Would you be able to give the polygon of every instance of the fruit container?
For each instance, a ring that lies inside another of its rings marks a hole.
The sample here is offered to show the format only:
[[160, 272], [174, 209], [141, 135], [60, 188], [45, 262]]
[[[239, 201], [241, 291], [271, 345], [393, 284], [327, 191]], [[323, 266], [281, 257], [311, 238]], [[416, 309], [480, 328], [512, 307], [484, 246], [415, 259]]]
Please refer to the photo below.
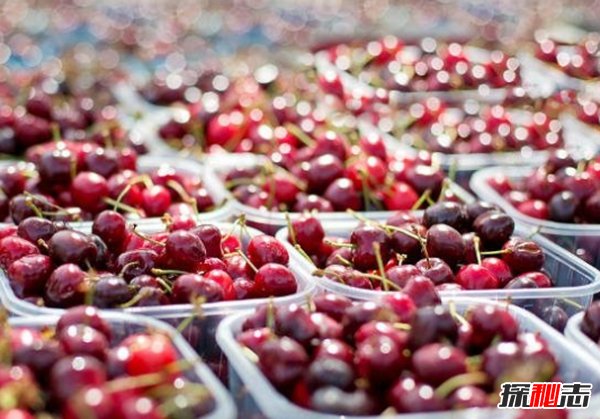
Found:
[[[193, 368], [186, 373], [186, 377], [193, 382], [204, 384], [210, 391], [216, 402], [214, 411], [203, 418], [236, 418], [236, 409], [230, 395], [222, 384], [192, 349], [189, 345], [174, 328], [163, 322], [148, 317], [123, 313], [102, 312], [101, 317], [108, 322], [113, 333], [113, 341], [119, 342], [132, 335], [150, 330], [156, 332], [165, 334], [172, 342], [177, 352], [179, 359], [186, 360], [193, 364]], [[19, 327], [41, 329], [58, 324], [59, 317], [55, 315], [39, 315], [34, 317], [14, 318], [9, 319], [9, 325], [15, 328]]]
[[470, 184], [472, 190], [482, 199], [497, 204], [519, 224], [532, 229], [539, 229], [539, 232], [557, 245], [572, 252], [582, 248], [589, 252], [594, 266], [600, 269], [600, 224], [586, 224], [562, 223], [537, 219], [524, 214], [519, 211], [491, 187], [488, 183], [488, 179], [498, 173], [506, 174], [510, 180], [517, 181], [529, 175], [534, 169], [530, 167], [491, 167], [477, 172], [473, 175]]
[[583, 321], [584, 311], [575, 315], [570, 318], [565, 329], [565, 336], [587, 351], [599, 364], [600, 362], [600, 346], [582, 332], [581, 327], [582, 319]]
[[[295, 294], [268, 299], [263, 298], [206, 303], [198, 307], [188, 304], [177, 304], [149, 307], [131, 307], [123, 309], [109, 309], [105, 310], [115, 316], [125, 313], [141, 315], [164, 321], [174, 327], [182, 327], [182, 335], [213, 369], [222, 373], [221, 354], [214, 341], [215, 331], [218, 324], [226, 315], [251, 309], [268, 301], [272, 301], [276, 304], [302, 303], [315, 292], [316, 287], [302, 268], [298, 255], [290, 253], [289, 267], [296, 278], [298, 288]], [[6, 308], [12, 316], [61, 315], [65, 310], [56, 308], [40, 307], [18, 297], [12, 289], [8, 278], [4, 271], [0, 269], [0, 305]], [[138, 230], [143, 233], [151, 233], [164, 230], [164, 226], [156, 224], [139, 225]], [[241, 237], [243, 246], [247, 245], [249, 238], [263, 233], [248, 227], [249, 235], [245, 234]], [[234, 225], [230, 223], [213, 223], [223, 232], [231, 232]]]
[[[556, 281], [556, 286], [549, 288], [527, 289], [511, 289], [440, 291], [442, 297], [457, 297], [482, 298], [500, 301], [508, 301], [533, 311], [539, 312], [543, 309], [550, 306], [558, 306], [562, 308], [570, 315], [585, 308], [591, 303], [593, 295], [600, 291], [600, 273], [592, 267], [584, 263], [578, 258], [540, 235], [535, 235], [530, 239], [542, 247], [545, 255], [544, 270]], [[311, 275], [318, 287], [329, 292], [338, 293], [355, 300], [368, 300], [376, 298], [385, 292], [361, 289], [339, 283], [326, 278], [321, 278]], [[332, 223], [323, 225], [326, 236], [347, 238], [352, 230], [353, 225]], [[286, 227], [277, 233], [277, 238], [286, 244], [289, 252], [298, 252], [288, 241], [288, 232]], [[513, 234], [514, 236], [525, 237], [532, 233], [533, 228], [517, 225]], [[315, 268], [306, 259], [301, 258], [302, 268], [310, 275]]]
[[[230, 211], [235, 215], [244, 214], [249, 225], [267, 233], [273, 235], [282, 228], [287, 226], [286, 213], [262, 210], [245, 205], [234, 199], [230, 191], [226, 189], [222, 179], [224, 174], [235, 168], [249, 168], [261, 165], [267, 159], [263, 157], [247, 153], [228, 156], [212, 157], [208, 161], [204, 183], [211, 196], [217, 201], [230, 200]], [[326, 213], [318, 213], [317, 218], [322, 221], [331, 222], [351, 223], [355, 220], [351, 215], [345, 212], [334, 212]], [[471, 202], [474, 198], [471, 194], [455, 183], [450, 183], [449, 187], [459, 199], [465, 202]], [[383, 221], [396, 211], [370, 211], [359, 213], [372, 220]], [[300, 213], [288, 212], [290, 219], [300, 217]]]
[[[246, 356], [235, 338], [240, 333], [243, 322], [250, 315], [246, 313], [228, 317], [220, 325], [217, 332], [217, 341], [230, 362], [230, 390], [236, 400], [236, 404], [241, 415], [245, 417], [288, 418], [302, 418], [307, 417], [323, 419], [332, 419], [338, 416], [309, 411], [296, 405], [281, 395], [277, 391], [256, 366]], [[571, 382], [575, 381], [593, 383], [593, 393], [600, 392], [600, 364], [596, 364], [590, 356], [568, 341], [565, 337], [525, 310], [513, 305], [501, 305], [507, 308], [519, 323], [521, 331], [539, 333], [549, 344], [560, 365], [560, 375], [564, 382]], [[412, 419], [442, 419], [451, 417], [457, 419], [485, 419], [515, 418], [524, 413], [517, 410], [500, 410], [488, 408], [459, 411], [419, 414], [402, 414], [393, 417]], [[454, 302], [458, 312], [463, 313], [469, 308], [482, 300], [466, 298], [445, 298], [444, 303]], [[585, 415], [585, 411], [581, 411], [581, 418], [594, 418]]]
[[[137, 163], [137, 168], [140, 173], [147, 173], [164, 165], [175, 168], [177, 171], [198, 177], [202, 179], [205, 173], [205, 165], [188, 159], [152, 156], [139, 156]], [[200, 222], [223, 222], [228, 220], [231, 215], [231, 207], [222, 199], [218, 199], [213, 194], [209, 194], [215, 203], [216, 209], [206, 212], [197, 214], [196, 219]], [[135, 214], [137, 224], [141, 225], [149, 223], [151, 224], [160, 223], [160, 219], [156, 217], [140, 218]], [[21, 163], [10, 161], [6, 162], [0, 162], [0, 168], [9, 166], [25, 164], [24, 168], [35, 170], [35, 166], [31, 163]], [[83, 221], [79, 222], [69, 222], [72, 227], [76, 228], [91, 229], [91, 221]]]

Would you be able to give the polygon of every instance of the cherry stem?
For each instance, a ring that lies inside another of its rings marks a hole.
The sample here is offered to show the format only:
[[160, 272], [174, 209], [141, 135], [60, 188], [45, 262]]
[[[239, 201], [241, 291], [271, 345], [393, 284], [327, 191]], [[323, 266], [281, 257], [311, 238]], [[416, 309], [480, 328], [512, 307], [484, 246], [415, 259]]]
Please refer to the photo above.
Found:
[[480, 249], [480, 239], [478, 236], [474, 236], [473, 238], [473, 242], [476, 258], [478, 266], [479, 265], [481, 265], [482, 261]]
[[301, 255], [305, 259], [311, 264], [316, 267], [315, 263], [314, 262], [310, 257], [304, 250], [300, 245], [296, 244], [295, 243], [294, 247]]
[[161, 242], [157, 240], [153, 239], [145, 234], [142, 233], [137, 231], [137, 224], [133, 224], [131, 231], [131, 233], [139, 237], [144, 240], [156, 245], [163, 247], [166, 247], [165, 243]]
[[172, 363], [166, 366], [161, 372], [144, 374], [135, 376], [128, 376], [111, 380], [106, 384], [105, 388], [108, 393], [113, 393], [153, 386], [162, 383], [173, 373], [183, 371], [193, 367], [193, 362], [183, 359]]
[[345, 285], [346, 285], [346, 283], [341, 275], [335, 272], [329, 271], [327, 269], [323, 270], [321, 269], [317, 269], [312, 272], [312, 275], [318, 277], [322, 277], [331, 276], [335, 277], [338, 281]]
[[258, 271], [257, 267], [251, 262], [249, 258], [245, 255], [241, 249], [239, 249], [235, 252], [240, 255], [244, 260], [251, 268], [256, 274]]
[[172, 293], [172, 288], [170, 284], [167, 281], [160, 277], [156, 277], [157, 281], [169, 294]]
[[355, 244], [342, 242], [338, 242], [327, 239], [326, 238], [323, 242], [328, 245], [338, 248], [346, 248], [355, 249], [357, 246]]
[[288, 212], [285, 212], [285, 216], [288, 229], [289, 238], [292, 244], [295, 246], [297, 245], [296, 234], [295, 229], [293, 228], [290, 216]]
[[273, 298], [271, 296], [267, 305], [266, 320], [266, 324], [267, 328], [273, 330], [275, 326], [275, 307]]
[[399, 322], [395, 322], [391, 325], [396, 329], [406, 331], [410, 331], [412, 330], [412, 326], [410, 324], [406, 323]]
[[58, 142], [61, 141], [61, 134], [60, 127], [58, 123], [55, 122], [50, 124], [51, 131], [52, 135], [52, 138], [54, 142]]
[[469, 323], [464, 316], [463, 316], [457, 311], [455, 302], [454, 301], [450, 301], [448, 305], [449, 307], [449, 311], [452, 317], [463, 325], [468, 325]]
[[512, 248], [508, 248], [506, 249], [494, 251], [488, 251], [480, 252], [480, 255], [483, 256], [491, 256], [508, 254], [513, 252], [513, 250]]
[[137, 261], [133, 261], [124, 265], [118, 275], [120, 277], [122, 277], [124, 273], [128, 268], [139, 265], [139, 262]]
[[283, 125], [289, 132], [300, 140], [305, 146], [309, 147], [313, 147], [317, 142], [309, 136], [298, 126], [290, 122], [288, 122]]
[[380, 243], [376, 242], [375, 241], [372, 245], [376, 260], [380, 276], [384, 279], [383, 283], [384, 289], [385, 291], [389, 291], [387, 278], [386, 277], [383, 261], [381, 253], [381, 247]]
[[134, 306], [140, 301], [147, 296], [149, 296], [151, 291], [147, 288], [142, 288], [128, 301], [118, 306], [121, 308], [129, 308]]
[[37, 217], [44, 218], [44, 217], [43, 213], [39, 207], [35, 205], [34, 201], [34, 197], [28, 196], [25, 200], [25, 204], [31, 209], [33, 210]]
[[172, 179], [167, 181], [167, 185], [172, 189], [181, 197], [182, 201], [192, 206], [195, 215], [198, 215], [198, 211], [197, 204], [196, 200], [191, 197], [185, 189], [182, 184]]
[[411, 210], [418, 210], [425, 201], [429, 198], [431, 194], [431, 190], [427, 188], [411, 208]]
[[413, 233], [405, 229], [396, 226], [384, 224], [381, 226], [385, 229], [401, 233], [411, 238], [420, 242], [422, 242], [423, 238], [419, 235]]
[[394, 290], [401, 291], [402, 289], [401, 287], [386, 278], [379, 275], [364, 273], [361, 272], [360, 275], [362, 275], [369, 279], [376, 280], [382, 283], [384, 286], [385, 291], [389, 291], [389, 287], [393, 288]]
[[437, 387], [435, 391], [435, 394], [442, 399], [446, 399], [449, 395], [457, 389], [464, 386], [469, 385], [481, 385], [485, 384], [489, 381], [489, 377], [483, 372], [479, 371], [477, 372], [473, 372], [457, 375], [450, 378]]
[[407, 258], [408, 256], [405, 254], [396, 254], [396, 258], [398, 262], [398, 265], [396, 266], [401, 266]]
[[180, 334], [191, 324], [193, 320], [197, 318], [201, 318], [204, 316], [203, 311], [203, 305], [206, 301], [206, 297], [201, 296], [191, 299], [190, 303], [193, 305], [194, 309], [192, 313], [180, 322], [176, 329]]
[[121, 204], [122, 200], [135, 184], [140, 183], [144, 183], [145, 185], [145, 180], [141, 178], [149, 179], [150, 178], [146, 175], [140, 175], [130, 180], [119, 194], [117, 197], [115, 206], [114, 204], [113, 207], [114, 212], [118, 209], [118, 205]]
[[335, 254], [335, 259], [337, 259], [341, 264], [346, 266], [349, 267], [353, 267], [353, 264], [349, 260], [338, 254], [336, 256]]
[[141, 216], [142, 215], [140, 210], [138, 209], [108, 197], [104, 197], [103, 199], [105, 203], [106, 203], [114, 208], [119, 209], [125, 212], [131, 213], [135, 213], [136, 215]]

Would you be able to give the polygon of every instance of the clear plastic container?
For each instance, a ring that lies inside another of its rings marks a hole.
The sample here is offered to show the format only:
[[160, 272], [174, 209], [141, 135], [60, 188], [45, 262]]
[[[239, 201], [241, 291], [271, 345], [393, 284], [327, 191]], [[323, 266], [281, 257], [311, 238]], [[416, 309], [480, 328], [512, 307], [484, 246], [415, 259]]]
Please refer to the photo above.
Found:
[[[178, 354], [179, 359], [185, 359], [194, 366], [184, 374], [192, 382], [204, 384], [208, 388], [215, 400], [215, 409], [208, 415], [203, 417], [214, 419], [228, 418], [232, 419], [236, 417], [236, 409], [231, 397], [220, 381], [215, 377], [209, 369], [175, 329], [164, 323], [151, 318], [121, 313], [102, 312], [102, 318], [110, 324], [113, 335], [112, 341], [117, 343], [131, 335], [149, 330], [165, 334], [172, 342]], [[19, 318], [13, 318], [9, 320], [10, 326], [14, 328], [23, 327], [37, 329], [56, 325], [58, 321], [58, 316], [47, 315], [33, 317]]]
[[[298, 419], [308, 418], [321, 419], [332, 419], [340, 416], [313, 412], [295, 405], [276, 390], [258, 369], [244, 354], [236, 340], [244, 321], [249, 313], [229, 317], [222, 322], [217, 331], [217, 341], [230, 362], [230, 390], [234, 397], [241, 417], [256, 417]], [[560, 365], [560, 375], [564, 382], [580, 381], [594, 384], [592, 391], [596, 395], [600, 390], [600, 366], [587, 354], [571, 343], [563, 336], [527, 311], [515, 306], [502, 304], [502, 308], [506, 306], [519, 323], [522, 332], [538, 332], [549, 344]], [[394, 417], [405, 419], [502, 419], [514, 418], [523, 413], [516, 410], [472, 409], [460, 411], [416, 414], [401, 414]], [[453, 300], [458, 312], [464, 312], [471, 306], [482, 303], [482, 300], [463, 298], [445, 299], [446, 303]], [[582, 410], [580, 418], [592, 419], [599, 412], [587, 409], [588, 417]], [[370, 416], [374, 419], [381, 416]]]
[[565, 336], [590, 353], [590, 354], [600, 365], [600, 346], [581, 331], [581, 324], [584, 316], [584, 312], [581, 312], [570, 318], [565, 329]]
[[[268, 301], [272, 301], [276, 304], [302, 303], [316, 291], [316, 286], [301, 267], [298, 254], [290, 253], [289, 267], [297, 279], [298, 287], [296, 294], [279, 297], [207, 303], [201, 306], [201, 312], [197, 313], [191, 304], [177, 304], [154, 307], [134, 307], [123, 309], [109, 309], [105, 312], [128, 313], [147, 316], [164, 321], [175, 327], [179, 326], [182, 322], [196, 314], [190, 325], [181, 332], [188, 342], [219, 375], [225, 372], [226, 367], [222, 362], [221, 354], [214, 340], [217, 325], [225, 316], [229, 314], [251, 309]], [[0, 305], [4, 306], [11, 314], [16, 316], [61, 315], [65, 310], [54, 308], [40, 307], [17, 297], [14, 293], [5, 272], [0, 269]], [[147, 233], [162, 231], [164, 227], [160, 225], [145, 225], [139, 227], [139, 231]], [[247, 244], [250, 238], [263, 233], [248, 227], [250, 237], [243, 234], [243, 245]], [[212, 223], [225, 232], [230, 232], [233, 225], [229, 223]]]
[[[546, 307], [558, 305], [571, 315], [586, 307], [591, 303], [593, 295], [600, 291], [600, 272], [580, 261], [581, 260], [538, 234], [531, 238], [543, 248], [545, 255], [544, 269], [555, 282], [556, 286], [551, 288], [525, 289], [514, 289], [446, 291], [439, 292], [442, 297], [457, 297], [480, 298], [501, 301], [510, 301], [520, 306], [536, 312]], [[356, 300], [368, 300], [378, 298], [386, 291], [365, 290], [342, 284], [326, 278], [317, 277], [310, 275], [320, 289], [341, 294]], [[347, 238], [355, 225], [323, 224], [327, 236]], [[285, 244], [290, 253], [297, 252], [288, 241], [287, 228], [279, 231], [276, 237]], [[529, 227], [517, 226], [514, 235], [524, 237], [528, 236], [533, 230]], [[316, 268], [298, 254], [303, 269], [309, 274]]]
[[470, 184], [472, 190], [482, 199], [496, 204], [512, 216], [517, 223], [533, 228], [539, 229], [539, 232], [561, 247], [572, 252], [579, 248], [584, 248], [590, 253], [595, 267], [600, 268], [600, 224], [587, 224], [561, 223], [533, 218], [520, 212], [489, 185], [487, 180], [498, 173], [502, 173], [514, 181], [522, 179], [534, 171], [533, 167], [491, 167], [477, 172], [473, 175]]
[[[245, 214], [248, 224], [273, 236], [278, 230], [287, 226], [287, 221], [285, 213], [262, 210], [245, 205], [234, 199], [230, 191], [226, 188], [222, 179], [230, 171], [235, 168], [241, 169], [255, 167], [263, 165], [268, 160], [264, 157], [248, 153], [210, 156], [207, 160], [207, 168], [204, 183], [209, 192], [215, 199], [220, 201], [226, 199], [230, 201], [231, 211], [234, 215]], [[332, 212], [330, 213], [319, 213], [315, 216], [323, 222], [346, 222], [351, 223], [356, 219], [346, 212]], [[359, 213], [365, 217], [373, 220], [386, 221], [395, 211], [367, 211]], [[472, 195], [456, 184], [450, 183], [450, 187], [460, 199], [466, 202], [470, 202], [474, 199]], [[289, 216], [292, 220], [303, 214], [290, 211]]]
[[[137, 163], [137, 170], [141, 173], [147, 173], [164, 165], [172, 167], [181, 172], [196, 176], [204, 181], [206, 165], [189, 159], [158, 156], [139, 156]], [[217, 206], [214, 210], [198, 214], [196, 218], [199, 223], [207, 223], [228, 221], [232, 215], [232, 210], [228, 202], [218, 196], [211, 194], [211, 188], [204, 185]], [[85, 221], [83, 222], [73, 222], [69, 223], [70, 227], [91, 230], [92, 221]], [[136, 219], [136, 223], [141, 225], [146, 224], [153, 224], [160, 223], [160, 218], [156, 217]], [[22, 163], [11, 161], [6, 162], [0, 162], [0, 167], [13, 166], [15, 163], [22, 164], [34, 170], [34, 166], [30, 163]]]

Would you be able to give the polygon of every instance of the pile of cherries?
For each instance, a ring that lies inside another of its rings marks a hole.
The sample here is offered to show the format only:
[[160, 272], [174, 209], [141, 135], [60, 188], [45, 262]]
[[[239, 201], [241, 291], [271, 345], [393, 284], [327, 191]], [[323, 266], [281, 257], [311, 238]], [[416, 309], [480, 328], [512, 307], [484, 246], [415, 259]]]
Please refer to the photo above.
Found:
[[596, 157], [592, 160], [577, 160], [565, 150], [556, 150], [549, 157], [546, 163], [524, 179], [516, 181], [509, 179], [505, 174], [497, 174], [488, 180], [488, 184], [520, 212], [531, 217], [563, 223], [589, 223], [596, 224], [600, 223], [600, 157]]
[[145, 153], [146, 149], [139, 139], [131, 137], [118, 121], [118, 110], [114, 105], [97, 103], [91, 96], [74, 96], [58, 94], [51, 95], [45, 93], [41, 88], [31, 88], [29, 95], [24, 104], [16, 103], [0, 105], [0, 153], [10, 155], [20, 155], [32, 146], [44, 143], [60, 138], [76, 141], [88, 141], [103, 146], [110, 144], [131, 147], [135, 148], [138, 153]]
[[285, 154], [294, 153], [314, 136], [314, 131], [325, 125], [326, 116], [341, 108], [339, 99], [332, 95], [324, 95], [317, 84], [302, 71], [280, 74], [278, 69], [267, 67], [263, 72], [271, 71], [272, 77], [263, 76], [257, 69], [258, 75], [235, 78], [231, 80], [221, 77], [220, 83], [226, 84], [227, 88], [222, 91], [210, 91], [203, 93], [199, 101], [188, 105], [184, 112], [180, 112], [158, 130], [158, 136], [174, 148], [197, 154], [219, 150], [231, 152], [252, 152], [262, 154], [269, 154], [279, 152]]
[[524, 148], [535, 150], [543, 150], [564, 146], [562, 125], [558, 119], [549, 117], [545, 112], [533, 112], [523, 109], [512, 108], [502, 105], [486, 105], [471, 101], [464, 102], [455, 107], [436, 98], [430, 98], [425, 101], [412, 104], [403, 112], [404, 118], [396, 116], [396, 120], [405, 122], [402, 126], [398, 126], [395, 130], [403, 130], [396, 135], [404, 143], [420, 149], [450, 154], [490, 153], [520, 150]]
[[520, 332], [517, 320], [503, 307], [484, 303], [473, 306], [460, 315], [453, 305], [444, 306], [433, 303], [422, 304], [403, 293], [388, 294], [379, 302], [352, 302], [344, 297], [332, 294], [316, 295], [307, 308], [294, 305], [284, 306], [264, 305], [245, 320], [237, 340], [277, 391], [299, 406], [315, 411], [339, 415], [367, 415], [426, 412], [493, 407], [497, 404], [500, 385], [505, 381], [529, 382], [560, 381], [557, 362], [547, 342], [539, 334]]
[[559, 41], [548, 36], [544, 36], [537, 40], [535, 55], [538, 59], [555, 66], [570, 76], [586, 80], [600, 78], [600, 33], [589, 33], [588, 35], [576, 43], [567, 43]]
[[408, 293], [418, 302], [432, 299], [436, 291], [537, 288], [553, 287], [553, 281], [543, 269], [545, 257], [543, 249], [534, 241], [513, 236], [514, 220], [491, 204], [478, 201], [467, 205], [451, 202], [440, 202], [426, 209], [421, 219], [415, 212], [398, 212], [383, 223], [374, 222], [366, 220], [350, 231], [344, 238], [327, 235], [321, 223], [313, 217], [305, 216], [291, 222], [288, 231], [289, 241], [303, 252], [316, 267], [315, 274], [346, 285], [363, 289], [388, 291], [403, 290]]
[[389, 154], [380, 136], [362, 136], [354, 147], [346, 137], [328, 129], [310, 145], [287, 155], [279, 154], [271, 156], [271, 162], [247, 168], [236, 168], [221, 174], [226, 188], [230, 190], [237, 201], [247, 206], [273, 211], [290, 211], [299, 212], [315, 210], [321, 212], [345, 211], [402, 210], [424, 207], [438, 199], [457, 199], [442, 170], [432, 165], [431, 156], [425, 151], [414, 156]]
[[456, 42], [440, 42], [430, 38], [423, 38], [419, 43], [407, 44], [393, 36], [387, 36], [360, 46], [355, 46], [342, 44], [331, 48], [327, 51], [331, 61], [339, 67], [356, 75], [359, 79], [377, 87], [404, 92], [425, 92], [476, 89], [483, 84], [493, 88], [500, 88], [520, 84], [520, 64], [518, 60], [498, 50], [472, 50], [469, 46]]
[[223, 232], [216, 226], [209, 224], [196, 225], [193, 217], [178, 217], [168, 221], [166, 231], [150, 234], [140, 233], [134, 226], [127, 226], [125, 218], [117, 212], [105, 210], [96, 217], [92, 226], [92, 235], [70, 229], [65, 224], [37, 217], [26, 218], [16, 226], [10, 225], [0, 228], [0, 267], [5, 270], [10, 284], [17, 297], [39, 306], [70, 307], [86, 303], [102, 308], [119, 308], [212, 302], [288, 295], [296, 292], [298, 286], [294, 275], [288, 267], [289, 257], [284, 245], [271, 236], [259, 235], [251, 238], [245, 246], [241, 241], [247, 231], [242, 222], [238, 222], [230, 232]]
[[154, 331], [142, 331], [123, 337], [91, 307], [80, 306], [68, 310], [54, 326], [43, 329], [21, 327], [13, 328], [4, 323], [1, 330], [3, 362], [0, 366], [0, 390], [3, 395], [0, 405], [0, 416], [4, 418], [32, 419], [42, 414], [55, 415], [68, 419], [95, 417], [99, 419], [122, 418], [176, 418], [199, 417], [210, 414], [215, 409], [215, 401], [209, 390], [202, 383], [191, 381], [185, 371], [194, 366], [184, 363], [168, 336]]
[[94, 215], [108, 208], [113, 208], [137, 217], [158, 217], [167, 213], [172, 216], [185, 215], [208, 211], [214, 208], [215, 203], [203, 186], [199, 175], [178, 170], [169, 165], [161, 165], [147, 173], [139, 173], [136, 151], [129, 147], [117, 148], [106, 148], [90, 142], [60, 141], [33, 146], [27, 152], [26, 158], [33, 166], [20, 163], [0, 167], [0, 183], [4, 193], [0, 198], [0, 220], [8, 219], [17, 223], [32, 215], [44, 216], [59, 220], [83, 221], [92, 219]]
[[163, 72], [157, 71], [153, 78], [139, 90], [143, 98], [154, 105], [165, 106], [181, 103], [189, 104], [197, 102], [202, 93], [212, 92], [221, 93], [227, 90], [230, 84], [228, 78], [219, 72], [207, 70], [198, 72], [190, 69], [187, 69], [179, 73]]

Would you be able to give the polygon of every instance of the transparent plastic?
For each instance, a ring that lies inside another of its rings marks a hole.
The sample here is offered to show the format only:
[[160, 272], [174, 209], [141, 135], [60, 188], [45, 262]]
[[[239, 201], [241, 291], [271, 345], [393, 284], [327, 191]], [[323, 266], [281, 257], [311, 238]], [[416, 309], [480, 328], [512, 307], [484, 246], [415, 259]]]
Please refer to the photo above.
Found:
[[600, 346], [582, 332], [581, 325], [585, 313], [581, 312], [570, 318], [565, 329], [565, 336], [587, 351], [599, 364], [600, 362]]
[[[121, 313], [113, 313], [103, 312], [102, 317], [110, 324], [113, 335], [113, 342], [117, 343], [131, 335], [149, 330], [165, 334], [172, 342], [178, 354], [179, 359], [185, 359], [194, 366], [184, 374], [191, 381], [204, 384], [211, 393], [215, 400], [215, 408], [210, 414], [202, 417], [208, 419], [232, 419], [236, 417], [236, 408], [230, 395], [218, 379], [213, 374], [176, 330], [169, 325], [151, 318]], [[10, 326], [16, 328], [21, 327], [39, 329], [50, 326], [56, 326], [59, 317], [50, 315], [33, 317], [21, 318], [11, 318], [9, 322]]]
[[[207, 167], [204, 183], [210, 194], [217, 200], [230, 200], [230, 211], [235, 215], [244, 214], [250, 225], [269, 234], [274, 234], [280, 229], [287, 226], [286, 213], [262, 210], [245, 205], [234, 199], [231, 193], [224, 185], [223, 178], [228, 172], [235, 168], [241, 169], [262, 166], [267, 158], [248, 153], [239, 153], [222, 156], [210, 156], [207, 160]], [[332, 212], [330, 213], [320, 213], [315, 216], [323, 222], [345, 222], [352, 223], [355, 219], [349, 214], [345, 212]], [[367, 218], [379, 221], [384, 221], [396, 211], [366, 211], [358, 213]], [[453, 182], [448, 185], [462, 201], [470, 202], [474, 199], [472, 195]], [[289, 216], [292, 220], [303, 214], [290, 211]]]
[[[230, 390], [234, 397], [241, 417], [258, 417], [296, 419], [312, 418], [317, 419], [332, 419], [340, 416], [313, 412], [295, 405], [276, 390], [258, 369], [244, 354], [236, 340], [244, 321], [249, 313], [229, 317], [222, 322], [217, 331], [217, 341], [230, 362]], [[502, 304], [502, 307], [506, 307], [517, 320], [522, 332], [537, 332], [547, 341], [560, 366], [559, 374], [564, 382], [578, 381], [592, 383], [594, 395], [600, 392], [600, 364], [596, 363], [590, 356], [571, 343], [563, 336], [527, 311], [515, 306]], [[486, 409], [472, 409], [460, 411], [416, 414], [401, 414], [394, 417], [405, 419], [505, 419], [518, 417], [522, 413], [517, 410], [501, 410], [490, 408]], [[482, 303], [482, 300], [465, 298], [445, 299], [445, 304], [453, 300], [458, 312], [464, 313], [471, 306]], [[599, 412], [589, 409], [579, 412], [579, 418], [592, 419]], [[370, 416], [374, 419], [381, 416]]]
[[587, 224], [561, 223], [533, 218], [520, 212], [489, 185], [488, 180], [496, 174], [500, 173], [504, 174], [514, 181], [522, 179], [534, 171], [533, 167], [492, 167], [475, 172], [470, 183], [471, 189], [482, 199], [496, 204], [513, 217], [517, 223], [536, 229], [550, 240], [563, 248], [573, 252], [579, 248], [586, 249], [592, 257], [594, 266], [600, 269], [600, 224]]
[[[268, 301], [279, 304], [302, 303], [317, 290], [314, 282], [310, 280], [301, 266], [296, 253], [290, 253], [289, 267], [297, 279], [298, 288], [296, 293], [288, 296], [207, 303], [202, 305], [199, 313], [191, 304], [176, 304], [154, 307], [134, 307], [123, 309], [109, 309], [104, 312], [127, 313], [147, 316], [164, 321], [177, 328], [185, 320], [196, 314], [190, 325], [183, 330], [182, 334], [197, 352], [218, 372], [222, 372], [221, 355], [214, 341], [216, 326], [225, 316], [229, 314], [251, 309]], [[39, 307], [16, 296], [4, 271], [0, 270], [0, 304], [6, 308], [13, 316], [61, 315], [65, 310], [55, 308]], [[162, 231], [164, 227], [160, 225], [145, 225], [139, 227], [139, 231], [146, 233]], [[250, 238], [263, 233], [248, 227], [249, 236], [243, 235], [243, 245], [247, 245]], [[229, 223], [213, 223], [223, 232], [230, 232], [233, 225]]]
[[[569, 315], [579, 311], [591, 303], [593, 295], [600, 291], [600, 272], [582, 262], [575, 256], [540, 235], [536, 235], [530, 239], [537, 243], [543, 248], [545, 256], [544, 269], [554, 281], [556, 286], [549, 288], [527, 289], [514, 289], [443, 291], [439, 294], [444, 297], [456, 297], [479, 298], [501, 301], [510, 301], [527, 309], [537, 311], [549, 306], [560, 305]], [[320, 289], [341, 294], [356, 300], [367, 300], [377, 298], [386, 291], [365, 290], [342, 284], [326, 278], [317, 277], [310, 275]], [[352, 225], [324, 224], [325, 233], [329, 236], [347, 238], [356, 224]], [[298, 251], [288, 241], [287, 228], [279, 231], [276, 236], [280, 241], [284, 242], [290, 253]], [[514, 236], [525, 237], [532, 233], [532, 228], [517, 226], [515, 230]], [[298, 254], [303, 269], [309, 274], [316, 268]]]

